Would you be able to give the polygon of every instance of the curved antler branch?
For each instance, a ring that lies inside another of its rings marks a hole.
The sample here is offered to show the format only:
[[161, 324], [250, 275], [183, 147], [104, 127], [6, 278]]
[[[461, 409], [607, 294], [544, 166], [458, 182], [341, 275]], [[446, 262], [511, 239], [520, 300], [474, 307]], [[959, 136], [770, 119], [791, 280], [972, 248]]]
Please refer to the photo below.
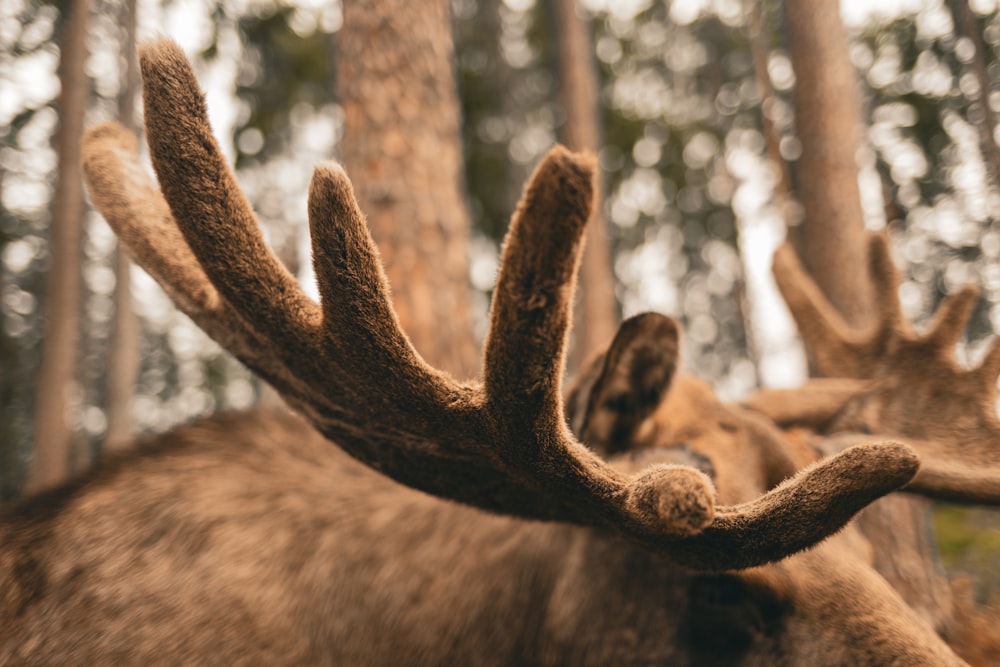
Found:
[[740, 568], [753, 567], [805, 549], [846, 525], [856, 513], [878, 498], [902, 487], [912, 479], [919, 466], [919, 460], [911, 448], [896, 443], [858, 445], [804, 469], [754, 502], [730, 508], [718, 508], [715, 521], [706, 530], [675, 546], [677, 560], [699, 569], [726, 569], [736, 559]]
[[[485, 345], [484, 376], [487, 395], [517, 395], [518, 403], [507, 406], [515, 413], [543, 409], [549, 412], [544, 418], [561, 415], [561, 380], [572, 299], [577, 269], [582, 251], [582, 237], [592, 204], [594, 160], [589, 157], [579, 159], [560, 146], [550, 152], [538, 166], [514, 215], [502, 250], [501, 265], [491, 311], [491, 326]], [[515, 353], [520, 354], [518, 372], [513, 374], [507, 365]]]
[[814, 378], [806, 381], [803, 386], [792, 389], [762, 389], [755, 392], [742, 402], [745, 407], [766, 417], [780, 427], [804, 426], [820, 430], [827, 426], [831, 419], [851, 401], [872, 385], [871, 381], [848, 378]]
[[172, 41], [162, 40], [141, 46], [139, 51], [144, 87], [145, 122], [152, 161], [164, 196], [185, 239], [215, 287], [240, 312], [249, 314], [264, 333], [282, 339], [299, 353], [309, 354], [312, 333], [320, 322], [319, 306], [304, 295], [296, 282], [263, 240], [257, 220], [215, 140], [208, 122], [206, 106], [189, 63], [180, 48]]
[[[491, 510], [529, 518], [559, 520], [609, 529], [696, 567], [737, 568], [780, 557], [825, 537], [872, 497], [909, 476], [909, 460], [874, 447], [830, 462], [793, 479], [755, 505], [716, 509], [711, 481], [691, 467], [658, 466], [631, 477], [614, 470], [572, 438], [565, 423], [560, 400], [560, 380], [581, 232], [591, 206], [594, 159], [555, 148], [536, 169], [516, 214], [507, 242], [492, 311], [483, 384], [461, 384], [423, 362], [402, 332], [390, 302], [387, 282], [347, 177], [338, 166], [320, 166], [311, 185], [309, 211], [322, 304], [307, 299], [264, 242], [254, 216], [211, 135], [202, 98], [188, 62], [175, 44], [160, 42], [142, 48], [148, 133], [154, 162], [171, 215], [122, 160], [112, 163], [130, 173], [120, 184], [103, 177], [92, 179], [96, 203], [118, 220], [118, 228], [143, 239], [136, 257], [189, 306], [200, 323], [256, 371], [278, 376], [277, 388], [328, 438], [359, 459], [399, 481], [432, 494]], [[765, 526], [768, 515], [800, 525], [797, 539], [769, 545], [781, 526]], [[870, 459], [872, 464], [843, 479], [844, 460]], [[177, 245], [176, 256], [141, 246], [158, 238]], [[108, 155], [99, 141], [92, 146], [95, 164]], [[151, 209], [136, 208], [137, 195], [150, 195]], [[138, 231], [150, 211], [154, 232]], [[899, 474], [886, 476], [884, 466], [894, 466]], [[699, 543], [699, 535], [710, 529], [711, 538]], [[870, 467], [879, 467], [878, 480], [869, 475]], [[699, 549], [708, 559], [699, 566]]]
[[199, 264], [179, 230], [160, 190], [139, 163], [135, 135], [121, 124], [105, 123], [88, 129], [83, 139], [84, 173], [93, 203], [101, 212], [133, 258], [159, 282], [176, 305], [218, 343], [248, 365], [258, 368], [263, 376], [272, 382], [284, 373], [276, 361], [275, 350], [248, 325], [219, 293]]

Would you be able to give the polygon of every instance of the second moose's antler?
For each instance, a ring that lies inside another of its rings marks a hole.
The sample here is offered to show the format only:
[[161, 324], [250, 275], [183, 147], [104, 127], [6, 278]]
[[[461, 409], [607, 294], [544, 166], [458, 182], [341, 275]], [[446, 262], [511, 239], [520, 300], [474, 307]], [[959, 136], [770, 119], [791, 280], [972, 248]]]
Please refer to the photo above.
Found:
[[683, 564], [709, 570], [743, 568], [780, 558], [811, 545], [840, 528], [864, 505], [910, 481], [918, 464], [909, 447], [893, 444], [856, 446], [802, 472], [755, 501], [735, 507], [716, 506], [710, 479], [690, 467], [661, 465], [630, 476], [613, 469], [572, 438], [565, 423], [560, 396], [565, 342], [582, 231], [592, 200], [592, 160], [556, 147], [535, 171], [510, 225], [491, 311], [482, 383], [461, 383], [425, 364], [398, 325], [376, 250], [343, 170], [334, 164], [318, 167], [310, 189], [309, 216], [321, 304], [309, 300], [265, 244], [255, 218], [212, 136], [203, 99], [187, 60], [173, 42], [158, 42], [141, 49], [148, 140], [162, 196], [136, 161], [132, 139], [116, 124], [93, 128], [85, 140], [85, 168], [93, 200], [137, 258], [205, 331], [270, 382], [330, 440], [374, 468], [414, 488], [485, 509], [533, 519], [557, 520], [609, 529]]
[[[954, 352], [978, 298], [978, 289], [969, 285], [943, 300], [926, 332], [918, 335], [903, 315], [898, 298], [899, 278], [884, 235], [871, 235], [869, 243], [869, 269], [877, 300], [877, 321], [866, 331], [852, 329], [811, 281], [788, 243], [777, 251], [773, 272], [780, 290], [798, 326], [809, 355], [822, 378], [793, 391], [762, 391], [750, 399], [749, 404], [784, 425], [805, 424], [821, 427], [824, 433], [900, 433], [921, 457], [920, 470], [906, 490], [953, 501], [1000, 504], [1000, 420], [996, 415], [997, 377], [1000, 372], [1000, 339], [994, 340], [978, 367], [966, 369], [958, 363]], [[851, 443], [864, 436], [839, 438], [841, 443]]]

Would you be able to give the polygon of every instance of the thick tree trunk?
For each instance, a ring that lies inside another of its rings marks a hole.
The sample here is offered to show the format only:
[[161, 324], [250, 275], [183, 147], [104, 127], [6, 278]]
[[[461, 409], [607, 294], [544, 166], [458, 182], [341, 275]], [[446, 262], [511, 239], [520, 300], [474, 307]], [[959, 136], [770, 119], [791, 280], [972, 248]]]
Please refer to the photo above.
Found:
[[788, 27], [788, 44], [796, 79], [793, 95], [796, 131], [802, 145], [802, 154], [797, 164], [797, 193], [804, 210], [801, 239], [801, 253], [805, 266], [836, 307], [852, 324], [863, 326], [871, 315], [871, 290], [868, 280], [864, 223], [860, 201], [856, 155], [861, 139], [861, 102], [857, 76], [849, 58], [848, 41], [840, 19], [838, 0], [788, 0], [785, 4]]
[[419, 351], [430, 363], [460, 376], [472, 376], [478, 367], [478, 351], [473, 338], [469, 306], [468, 251], [469, 217], [463, 186], [463, 168], [458, 97], [453, 70], [453, 45], [448, 0], [359, 0], [344, 3], [344, 24], [337, 36], [337, 70], [339, 93], [345, 114], [345, 135], [341, 143], [342, 159], [354, 182], [360, 204], [379, 245], [393, 291], [393, 301], [403, 326]]
[[[860, 91], [857, 76], [849, 57], [849, 45], [840, 17], [838, 0], [786, 0], [786, 11], [789, 47], [796, 78], [794, 96], [796, 133], [802, 144], [802, 155], [797, 164], [797, 193], [804, 210], [800, 255], [817, 284], [848, 321], [859, 328], [872, 321], [872, 291], [867, 268], [867, 245], [859, 194], [856, 154], [862, 136]], [[951, 619], [950, 589], [939, 569], [931, 540], [928, 504], [923, 500], [898, 496], [881, 499], [861, 512], [858, 524], [873, 548], [874, 566], [913, 608], [939, 629], [947, 628]]]
[[[587, 24], [577, 13], [577, 0], [552, 0], [558, 43], [558, 67], [560, 78], [560, 102], [566, 115], [562, 140], [570, 149], [596, 152], [600, 149], [598, 76], [595, 67], [591, 35]], [[570, 367], [579, 369], [589, 356], [608, 344], [616, 333], [618, 316], [607, 223], [602, 211], [602, 200], [598, 193], [586, 235], [586, 245], [580, 269]]]
[[[139, 363], [138, 345], [140, 332], [138, 322], [132, 309], [130, 272], [131, 262], [119, 246], [115, 253], [116, 289], [114, 297], [115, 311], [111, 344], [109, 350], [106, 396], [107, 426], [104, 451], [114, 451], [127, 447], [131, 441], [132, 430], [131, 405]], [[123, 47], [126, 65], [119, 98], [119, 122], [138, 134], [135, 116], [135, 98], [139, 85], [139, 75], [136, 50], [136, 0], [125, 0], [122, 9]]]
[[83, 201], [80, 143], [89, 87], [84, 68], [87, 55], [86, 40], [90, 6], [89, 0], [71, 0], [66, 5], [60, 63], [61, 92], [58, 103], [59, 127], [56, 137], [56, 147], [59, 158], [53, 203], [49, 251], [50, 268], [47, 278], [41, 365], [36, 388], [33, 459], [27, 489], [33, 490], [53, 485], [67, 476], [73, 435], [67, 420], [67, 401], [75, 375], [81, 304], [81, 240]]

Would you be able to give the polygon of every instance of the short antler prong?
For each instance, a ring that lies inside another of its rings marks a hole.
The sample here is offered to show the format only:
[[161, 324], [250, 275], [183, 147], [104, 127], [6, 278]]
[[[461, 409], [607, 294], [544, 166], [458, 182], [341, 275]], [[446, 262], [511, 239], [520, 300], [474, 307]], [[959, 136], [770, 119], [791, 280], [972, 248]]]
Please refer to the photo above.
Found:
[[869, 273], [873, 284], [876, 313], [878, 320], [878, 331], [881, 336], [891, 336], [894, 332], [901, 331], [906, 327], [898, 297], [899, 275], [892, 258], [888, 238], [883, 234], [871, 234], [869, 238], [868, 253]]
[[849, 374], [855, 355], [851, 329], [845, 320], [827, 300], [812, 281], [803, 278], [807, 275], [790, 243], [786, 243], [776, 251], [773, 261], [773, 273], [778, 287], [796, 323], [814, 362], [823, 375], [833, 376]]
[[[386, 323], [395, 324], [396, 317], [391, 305], [388, 283], [381, 266], [378, 253], [356, 201], [351, 183], [340, 165], [326, 164], [316, 167], [309, 193], [309, 216], [315, 268], [323, 312], [323, 330], [326, 336], [344, 341], [348, 344], [364, 344], [366, 340], [391, 338], [394, 346], [405, 345], [397, 328]], [[378, 329], [359, 331], [357, 325], [359, 320]]]
[[537, 167], [513, 218], [502, 252], [501, 266], [490, 315], [490, 329], [485, 346], [484, 377], [487, 395], [518, 397], [509, 407], [522, 415], [524, 409], [535, 410], [544, 402], [552, 410], [561, 406], [560, 385], [576, 270], [582, 250], [582, 235], [592, 207], [594, 161], [592, 157], [573, 153], [558, 147], [550, 152]]
[[943, 353], [950, 354], [954, 346], [960, 341], [979, 296], [979, 289], [973, 286], [965, 286], [956, 293], [947, 297], [941, 302], [935, 315], [934, 320], [925, 337], [929, 343], [941, 349]]

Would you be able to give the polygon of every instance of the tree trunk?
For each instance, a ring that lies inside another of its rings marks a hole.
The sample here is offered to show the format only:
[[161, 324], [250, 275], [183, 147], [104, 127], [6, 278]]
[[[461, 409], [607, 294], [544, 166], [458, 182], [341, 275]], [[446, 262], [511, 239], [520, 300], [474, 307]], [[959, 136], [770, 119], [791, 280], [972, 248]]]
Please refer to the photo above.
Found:
[[[131, 405], [139, 363], [138, 339], [140, 334], [138, 322], [132, 310], [130, 273], [131, 263], [119, 245], [115, 252], [116, 289], [114, 297], [115, 313], [108, 363], [106, 392], [107, 428], [104, 451], [108, 452], [122, 449], [130, 445], [132, 432]], [[139, 85], [139, 76], [136, 48], [136, 0], [125, 0], [122, 9], [123, 43], [126, 66], [119, 96], [119, 122], [137, 134], [139, 130], [135, 118], [135, 98]]]
[[67, 405], [75, 374], [81, 303], [81, 241], [83, 202], [80, 143], [89, 87], [84, 68], [87, 55], [86, 40], [90, 6], [89, 0], [71, 0], [66, 5], [60, 63], [59, 127], [56, 137], [56, 147], [59, 158], [53, 203], [49, 249], [50, 266], [47, 279], [40, 369], [36, 388], [33, 460], [27, 489], [34, 490], [58, 483], [67, 476], [73, 435], [67, 420]]
[[[797, 164], [798, 196], [804, 210], [800, 254], [814, 280], [844, 317], [853, 325], [861, 328], [871, 321], [873, 309], [867, 262], [867, 245], [859, 194], [856, 154], [862, 135], [859, 83], [849, 56], [849, 44], [840, 19], [838, 0], [786, 0], [786, 11], [789, 48], [796, 79], [793, 98], [797, 136], [802, 143], [802, 155]], [[862, 512], [857, 523], [873, 547], [875, 568], [917, 612], [939, 629], [947, 628], [951, 619], [950, 587], [939, 571], [931, 539], [928, 502], [896, 495], [879, 500]]]
[[856, 155], [861, 139], [861, 102], [857, 75], [849, 58], [848, 41], [841, 22], [838, 0], [788, 0], [785, 4], [788, 27], [788, 44], [796, 79], [793, 95], [796, 131], [802, 145], [802, 154], [797, 164], [797, 193], [804, 210], [801, 239], [801, 255], [805, 266], [832, 303], [855, 326], [864, 326], [871, 315], [871, 290], [868, 280], [865, 235], [858, 182]]
[[[560, 79], [560, 102], [566, 115], [562, 140], [572, 150], [597, 152], [600, 147], [598, 78], [594, 60], [592, 41], [588, 25], [577, 13], [577, 0], [553, 0], [553, 6], [558, 48], [558, 67]], [[570, 369], [579, 369], [590, 355], [609, 344], [617, 329], [618, 316], [607, 223], [602, 211], [601, 187], [598, 192], [586, 235], [586, 244], [580, 269], [573, 335], [574, 339], [570, 360]]]
[[341, 147], [343, 161], [354, 182], [358, 198], [380, 250], [393, 291], [393, 301], [402, 324], [417, 349], [432, 364], [463, 377], [473, 376], [479, 365], [479, 355], [473, 336], [469, 309], [468, 244], [470, 218], [464, 193], [459, 104], [453, 69], [453, 45], [448, 0], [359, 0], [343, 4], [343, 26], [336, 38], [338, 88], [345, 115], [345, 132]]
[[747, 23], [748, 39], [754, 63], [755, 80], [759, 89], [761, 108], [761, 121], [767, 157], [775, 177], [773, 201], [787, 227], [797, 226], [800, 222], [797, 212], [798, 209], [793, 197], [788, 163], [783, 158], [780, 148], [781, 136], [772, 119], [769, 109], [777, 100], [768, 70], [768, 44], [766, 24], [761, 0], [746, 0], [745, 5], [745, 14]]
[[989, 102], [989, 98], [991, 85], [987, 65], [986, 48], [976, 18], [971, 9], [967, 0], [949, 0], [948, 4], [951, 10], [957, 34], [970, 40], [974, 47], [974, 53], [971, 66], [979, 86], [979, 96], [970, 106], [968, 115], [973, 121], [979, 134], [980, 145], [988, 178], [989, 185], [994, 188], [1000, 188], [1000, 150], [995, 139], [997, 124], [996, 114]]

